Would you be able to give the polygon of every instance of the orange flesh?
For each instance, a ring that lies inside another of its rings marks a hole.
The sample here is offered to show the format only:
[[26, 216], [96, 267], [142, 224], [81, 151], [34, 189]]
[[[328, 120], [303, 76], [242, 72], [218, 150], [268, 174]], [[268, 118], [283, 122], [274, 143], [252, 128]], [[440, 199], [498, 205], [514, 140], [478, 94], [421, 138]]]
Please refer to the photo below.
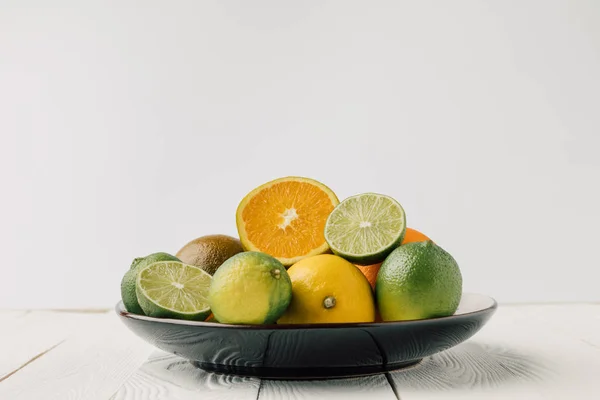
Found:
[[325, 244], [324, 227], [328, 216], [334, 208], [331, 198], [318, 187], [309, 183], [293, 181], [288, 181], [275, 184], [257, 193], [249, 202], [243, 211], [242, 215], [248, 240], [262, 251], [275, 257], [290, 258], [301, 256]]

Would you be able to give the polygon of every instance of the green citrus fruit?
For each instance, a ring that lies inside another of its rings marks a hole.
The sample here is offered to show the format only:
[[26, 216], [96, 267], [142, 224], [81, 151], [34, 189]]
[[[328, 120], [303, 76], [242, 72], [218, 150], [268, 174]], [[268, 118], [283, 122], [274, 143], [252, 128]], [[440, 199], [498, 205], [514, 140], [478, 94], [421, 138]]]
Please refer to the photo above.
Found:
[[188, 243], [177, 252], [176, 257], [186, 264], [193, 265], [203, 269], [212, 276], [220, 266], [230, 257], [243, 251], [242, 245], [240, 240], [226, 235], [208, 235], [193, 240]]
[[145, 314], [152, 317], [185, 319], [192, 320], [205, 320], [210, 313], [210, 309], [207, 297], [212, 278], [209, 274], [199, 268], [176, 261], [162, 261], [151, 264], [138, 272], [136, 284], [136, 292], [139, 303]]
[[290, 278], [283, 264], [273, 257], [261, 252], [243, 252], [230, 258], [216, 271], [210, 288], [209, 297], [210, 306], [216, 320], [222, 323], [237, 324], [268, 324], [275, 323], [288, 307], [292, 296], [292, 286]]
[[137, 275], [140, 270], [153, 263], [159, 261], [179, 261], [179, 259], [167, 253], [161, 252], [157, 252], [144, 257], [139, 257], [134, 259], [130, 267], [123, 277], [121, 283], [121, 294], [124, 305], [127, 311], [136, 314], [144, 315], [143, 311], [138, 302], [136, 291], [136, 283]]
[[388, 196], [372, 193], [367, 193], [350, 197], [340, 203], [328, 217], [325, 227], [325, 239], [334, 253], [356, 264], [363, 265], [369, 265], [381, 262], [400, 244], [404, 236], [406, 228], [406, 217], [402, 206], [395, 200]]
[[408, 243], [399, 247], [390, 254], [383, 263], [377, 277], [375, 290], [377, 302], [382, 319], [386, 321], [422, 319], [448, 316], [454, 314], [460, 301], [462, 292], [462, 277], [458, 265], [452, 256], [440, 247], [430, 241]]

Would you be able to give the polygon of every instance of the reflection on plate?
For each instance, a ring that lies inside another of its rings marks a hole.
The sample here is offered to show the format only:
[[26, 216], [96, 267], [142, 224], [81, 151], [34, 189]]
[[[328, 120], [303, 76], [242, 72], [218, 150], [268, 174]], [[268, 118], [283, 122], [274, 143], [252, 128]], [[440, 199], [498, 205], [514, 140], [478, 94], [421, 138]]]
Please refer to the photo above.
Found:
[[342, 377], [374, 374], [402, 368], [417, 363], [423, 358], [455, 346], [471, 337], [488, 321], [498, 307], [496, 301], [488, 296], [464, 293], [457, 311], [454, 316], [422, 320], [358, 324], [280, 325], [234, 325], [155, 318], [131, 314], [125, 311], [122, 302], [117, 304], [116, 310], [121, 319], [133, 332], [158, 348], [188, 359], [195, 365], [206, 370], [217, 372], [276, 379], [309, 379]]

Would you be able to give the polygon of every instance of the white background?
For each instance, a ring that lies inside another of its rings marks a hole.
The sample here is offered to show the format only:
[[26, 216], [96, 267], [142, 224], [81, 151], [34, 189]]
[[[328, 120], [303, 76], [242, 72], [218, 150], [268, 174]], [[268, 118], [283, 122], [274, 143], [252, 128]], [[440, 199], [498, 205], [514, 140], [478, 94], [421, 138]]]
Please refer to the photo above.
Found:
[[0, 307], [110, 307], [119, 299], [119, 280], [134, 257], [157, 251], [175, 252], [191, 238], [211, 233], [235, 234], [235, 207], [248, 190], [273, 178], [292, 174], [313, 177], [329, 185], [341, 197], [372, 190], [395, 196], [406, 208], [409, 225], [422, 231], [455, 256], [463, 270], [465, 290], [490, 294], [502, 302], [600, 301], [598, 248], [600, 211], [600, 3], [596, 1], [251, 1], [0, 1], [0, 177], [0, 240], [2, 252]]

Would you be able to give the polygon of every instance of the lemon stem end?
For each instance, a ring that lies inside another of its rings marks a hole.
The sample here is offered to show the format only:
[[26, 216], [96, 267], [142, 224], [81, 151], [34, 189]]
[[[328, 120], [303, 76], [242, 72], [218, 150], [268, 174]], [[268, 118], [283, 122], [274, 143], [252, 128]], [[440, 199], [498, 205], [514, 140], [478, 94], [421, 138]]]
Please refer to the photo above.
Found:
[[324, 299], [323, 304], [326, 309], [330, 309], [336, 306], [336, 301], [335, 297], [331, 296], [328, 296]]

